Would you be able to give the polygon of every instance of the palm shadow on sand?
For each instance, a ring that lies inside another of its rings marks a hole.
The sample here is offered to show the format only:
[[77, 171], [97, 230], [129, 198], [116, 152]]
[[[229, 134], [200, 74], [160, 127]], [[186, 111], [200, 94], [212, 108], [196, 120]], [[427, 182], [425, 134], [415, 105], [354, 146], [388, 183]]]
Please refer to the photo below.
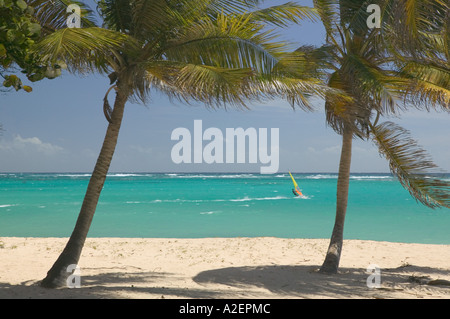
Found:
[[[337, 275], [329, 275], [318, 273], [318, 267], [309, 266], [271, 265], [254, 267], [233, 267], [211, 270], [202, 272], [193, 278], [195, 282], [204, 285], [214, 283], [243, 289], [251, 287], [263, 288], [280, 297], [316, 298], [320, 296], [324, 298], [391, 298], [393, 293], [404, 293], [404, 297], [408, 298], [409, 290], [419, 286], [423, 287], [430, 279], [437, 278], [441, 275], [448, 275], [448, 271], [432, 268], [407, 265], [396, 268], [381, 270], [381, 284], [379, 288], [369, 288], [367, 284], [370, 274], [365, 269], [351, 268], [341, 268]], [[441, 289], [445, 286], [433, 287], [427, 286], [426, 290]], [[411, 274], [420, 274], [420, 276], [415, 276]], [[445, 289], [450, 290], [447, 285]]]
[[367, 284], [368, 274], [365, 269], [351, 268], [341, 268], [339, 273], [335, 275], [327, 275], [321, 274], [316, 271], [318, 267], [301, 265], [269, 265], [253, 267], [249, 266], [221, 268], [203, 271], [191, 278], [196, 283], [197, 287], [186, 287], [182, 285], [170, 286], [166, 284], [172, 280], [189, 280], [189, 277], [179, 274], [160, 272], [137, 271], [127, 273], [105, 268], [104, 273], [90, 276], [83, 276], [81, 289], [48, 289], [40, 287], [37, 282], [26, 282], [14, 285], [0, 282], [0, 298], [57, 298], [96, 298], [136, 298], [128, 296], [138, 293], [138, 298], [191, 298], [195, 299], [222, 298], [254, 298], [263, 295], [270, 298], [319, 298], [363, 298], [417, 298], [418, 294], [413, 292], [415, 288], [422, 288], [422, 293], [435, 294], [444, 293], [447, 297], [450, 292], [450, 286], [429, 286], [424, 283], [424, 278], [435, 279], [449, 274], [446, 271], [434, 268], [409, 265], [391, 269], [382, 270], [381, 275], [382, 287], [378, 289], [368, 289]]

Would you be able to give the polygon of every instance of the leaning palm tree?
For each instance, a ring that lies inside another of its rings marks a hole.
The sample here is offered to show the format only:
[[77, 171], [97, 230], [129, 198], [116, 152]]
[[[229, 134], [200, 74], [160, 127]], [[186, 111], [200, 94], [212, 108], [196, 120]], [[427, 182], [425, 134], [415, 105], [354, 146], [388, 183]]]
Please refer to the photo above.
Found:
[[[434, 0], [421, 1], [417, 0], [406, 1], [390, 0], [369, 1], [335, 0], [315, 0], [314, 4], [320, 15], [326, 30], [326, 45], [309, 51], [310, 56], [330, 72], [326, 80], [329, 87], [343, 91], [348, 99], [332, 100], [326, 97], [325, 104], [327, 122], [342, 138], [342, 145], [337, 186], [336, 215], [335, 222], [325, 259], [320, 269], [322, 273], [337, 273], [343, 244], [344, 224], [348, 202], [352, 144], [354, 137], [366, 140], [372, 139], [382, 155], [388, 160], [391, 171], [416, 200], [430, 207], [450, 207], [450, 183], [431, 175], [436, 166], [427, 154], [411, 137], [408, 131], [389, 121], [379, 124], [379, 119], [413, 107], [428, 110], [432, 108], [450, 111], [450, 94], [449, 87], [450, 71], [448, 61], [448, 43], [449, 9], [445, 2]], [[366, 22], [368, 17], [367, 6], [375, 3], [381, 7], [381, 28], [369, 29]]]
[[[102, 147], [88, 185], [76, 224], [67, 244], [41, 284], [45, 287], [65, 286], [69, 274], [66, 270], [69, 265], [78, 263], [114, 153], [126, 103], [130, 99], [146, 102], [151, 92], [157, 90], [182, 101], [198, 101], [212, 107], [220, 107], [227, 104], [243, 107], [248, 100], [273, 96], [276, 90], [270, 84], [264, 92], [260, 92], [251, 85], [252, 81], [273, 81], [268, 74], [284, 55], [283, 45], [275, 41], [273, 32], [265, 29], [266, 24], [282, 26], [289, 22], [297, 22], [303, 18], [312, 18], [315, 14], [314, 10], [291, 3], [259, 10], [260, 0], [131, 0], [102, 0], [98, 2], [98, 11], [103, 20], [102, 27], [96, 26], [91, 13], [81, 2], [76, 2], [85, 14], [81, 16], [81, 28], [66, 28], [66, 14], [68, 1], [62, 0], [45, 1], [41, 0], [29, 0], [30, 4], [36, 8], [36, 17], [47, 32], [36, 48], [44, 60], [53, 61], [59, 65], [66, 66], [70, 72], [98, 72], [108, 75], [111, 86], [105, 95], [103, 107], [108, 126]], [[294, 85], [281, 82], [278, 91], [284, 90], [301, 94], [302, 88], [312, 93], [315, 89], [301, 85]], [[108, 104], [108, 93], [115, 91], [115, 101], [113, 107]]]

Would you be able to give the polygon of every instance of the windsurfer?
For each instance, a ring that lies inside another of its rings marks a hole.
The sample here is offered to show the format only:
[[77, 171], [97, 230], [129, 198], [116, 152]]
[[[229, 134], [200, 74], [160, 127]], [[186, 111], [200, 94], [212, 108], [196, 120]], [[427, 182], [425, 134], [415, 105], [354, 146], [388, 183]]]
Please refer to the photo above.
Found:
[[291, 173], [290, 171], [289, 173], [290, 175], [295, 188], [291, 190], [293, 191], [291, 192], [293, 192], [295, 196], [303, 196], [303, 195], [299, 188], [297, 183]]

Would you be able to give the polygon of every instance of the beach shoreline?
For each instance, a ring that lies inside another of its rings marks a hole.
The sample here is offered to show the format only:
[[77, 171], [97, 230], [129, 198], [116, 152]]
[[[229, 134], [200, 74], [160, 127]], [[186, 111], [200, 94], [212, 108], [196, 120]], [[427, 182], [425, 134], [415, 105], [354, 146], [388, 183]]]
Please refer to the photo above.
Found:
[[[450, 299], [450, 245], [397, 243], [362, 240], [345, 240], [341, 260], [339, 273], [335, 275], [325, 275], [317, 272], [324, 258], [329, 239], [291, 239], [272, 237], [202, 238], [189, 239], [173, 238], [87, 238], [79, 264], [80, 274], [80, 288], [47, 289], [39, 287], [39, 281], [43, 279], [67, 242], [67, 238], [0, 237], [0, 298], [25, 298], [38, 299], [49, 298], [172, 299], [301, 299], [305, 298], [322, 299]], [[371, 273], [367, 269], [379, 268], [379, 286]]]

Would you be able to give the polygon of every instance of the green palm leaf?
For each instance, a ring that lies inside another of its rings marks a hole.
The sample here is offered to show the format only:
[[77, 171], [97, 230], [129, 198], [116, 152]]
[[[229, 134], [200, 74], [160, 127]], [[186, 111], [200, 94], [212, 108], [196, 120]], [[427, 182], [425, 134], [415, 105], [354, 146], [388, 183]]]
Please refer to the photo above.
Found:
[[441, 207], [446, 207], [450, 208], [450, 182], [432, 176], [432, 170], [437, 167], [432, 161], [424, 150], [411, 137], [408, 131], [394, 123], [390, 122], [385, 122], [372, 128], [373, 139], [380, 151], [387, 159], [392, 173], [398, 178], [400, 182], [410, 193], [416, 200], [427, 206], [432, 208]]
[[233, 69], [201, 65], [188, 64], [179, 70], [180, 71], [174, 81], [174, 85], [180, 91], [188, 95], [195, 100], [203, 102], [212, 107], [230, 105], [236, 105], [245, 107], [245, 102], [243, 99], [253, 98], [252, 93], [247, 87], [248, 79], [253, 73], [250, 68], [244, 69]]
[[99, 9], [104, 20], [104, 26], [120, 32], [132, 35], [141, 40], [148, 40], [157, 37], [161, 32], [167, 28], [172, 28], [178, 24], [176, 19], [187, 19], [189, 15], [187, 11], [194, 11], [198, 16], [199, 10], [192, 10], [192, 1], [186, 0], [180, 0], [175, 3], [176, 8], [171, 8], [171, 2], [164, 0], [137, 0], [133, 1], [123, 0], [101, 0], [99, 3]]
[[401, 1], [393, 0], [383, 0], [386, 4], [383, 14], [383, 27], [385, 33], [390, 32], [389, 42], [393, 45], [395, 50], [407, 53], [413, 56], [424, 56], [437, 57], [441, 54], [449, 54], [445, 51], [444, 44], [448, 38], [448, 34], [444, 33], [446, 28], [448, 31], [449, 20], [448, 15], [449, 5], [447, 1], [435, 0], [405, 0]]
[[262, 32], [263, 26], [249, 22], [251, 16], [227, 16], [220, 13], [215, 21], [210, 18], [206, 18], [196, 23], [191, 24], [190, 27], [181, 30], [177, 37], [168, 41], [167, 46], [163, 53], [168, 60], [233, 68], [235, 69], [251, 67], [261, 72], [268, 72], [278, 62], [277, 58], [283, 53], [284, 44], [273, 41], [276, 36], [270, 32]]
[[[131, 19], [129, 20], [132, 30], [129, 31], [135, 37], [141, 39], [150, 39], [155, 37], [164, 28], [173, 24], [174, 19], [170, 16], [170, 12], [168, 2], [164, 0], [157, 0], [153, 1], [143, 0], [137, 0], [133, 2], [130, 14], [131, 14]], [[120, 16], [123, 13], [119, 12]]]
[[428, 110], [432, 107], [442, 107], [443, 110], [450, 111], [450, 70], [444, 61], [408, 60], [403, 66], [401, 70], [402, 75], [410, 80], [406, 93], [408, 97], [408, 102], [420, 107], [424, 107]]
[[312, 96], [326, 100], [337, 102], [340, 101], [350, 101], [345, 93], [337, 88], [329, 87], [325, 82], [329, 75], [325, 72], [333, 65], [329, 63], [330, 55], [329, 46], [324, 46], [317, 48], [309, 46], [302, 46], [293, 52], [284, 54], [279, 58], [279, 62], [275, 65], [268, 77], [262, 80], [260, 90], [270, 95], [277, 95], [288, 100], [293, 108], [297, 105], [304, 110], [309, 111], [313, 110], [314, 108], [309, 101]]
[[89, 28], [67, 28], [59, 30], [49, 35], [36, 44], [35, 51], [39, 53], [44, 61], [64, 61], [68, 66], [70, 71], [81, 72], [106, 71], [110, 65], [115, 65], [114, 58], [117, 57], [116, 51], [124, 49], [125, 42], [128, 47], [132, 46], [132, 42], [130, 38], [122, 34], [102, 28], [94, 27]]
[[299, 21], [306, 20], [316, 21], [319, 16], [317, 10], [317, 9], [305, 6], [301, 6], [291, 2], [289, 3], [253, 11], [246, 15], [251, 15], [251, 21], [255, 21], [272, 24], [276, 26], [283, 27], [287, 26], [291, 23], [299, 23]]
[[266, 1], [264, 0], [205, 0], [200, 2], [196, 0], [187, 0], [194, 4], [198, 8], [207, 15], [215, 16], [220, 12], [227, 14], [244, 14], [249, 12], [253, 12], [259, 9], [261, 5]]
[[249, 88], [248, 83], [254, 73], [251, 68], [243, 69], [234, 69], [187, 63], [163, 60], [159, 61], [153, 61], [140, 65], [146, 70], [145, 78], [148, 85], [148, 89], [155, 88], [166, 93], [169, 97], [178, 99], [186, 103], [194, 101], [200, 101], [213, 108], [220, 107], [224, 107], [228, 104], [240, 107], [245, 107], [245, 98], [254, 98], [257, 94]]
[[313, 0], [314, 7], [316, 8], [324, 26], [326, 30], [327, 35], [333, 34], [335, 25], [339, 24], [339, 2], [336, 0]]
[[257, 90], [269, 98], [276, 96], [280, 97], [288, 101], [292, 108], [298, 107], [306, 111], [312, 111], [316, 109], [316, 105], [312, 103], [311, 98], [314, 97], [324, 99], [331, 95], [335, 98], [341, 98], [340, 92], [323, 84], [322, 81], [310, 79], [303, 79], [296, 77], [290, 77], [286, 75], [272, 75], [268, 78], [264, 77], [257, 78], [257, 83], [253, 84], [253, 88]]
[[64, 0], [55, 0], [51, 1], [45, 0], [27, 0], [26, 3], [35, 9], [34, 16], [42, 27], [45, 35], [59, 29], [66, 28], [67, 26], [67, 18], [71, 14], [67, 12], [68, 5], [75, 4], [79, 6], [81, 10], [81, 27], [92, 27], [96, 25], [93, 12], [87, 5], [80, 1]]
[[98, 3], [98, 7], [103, 19], [103, 23], [105, 27], [112, 30], [119, 31], [125, 33], [129, 33], [131, 28], [132, 14], [131, 2], [127, 0], [99, 0]]
[[383, 113], [395, 113], [395, 101], [398, 96], [396, 90], [396, 83], [401, 80], [385, 74], [382, 69], [374, 65], [371, 65], [367, 59], [362, 59], [361, 56], [352, 54], [347, 55], [341, 68], [341, 72], [346, 75], [346, 79], [347, 83], [352, 83], [352, 91], [357, 93], [362, 100], [367, 99], [367, 104], [370, 99], [376, 109]]

